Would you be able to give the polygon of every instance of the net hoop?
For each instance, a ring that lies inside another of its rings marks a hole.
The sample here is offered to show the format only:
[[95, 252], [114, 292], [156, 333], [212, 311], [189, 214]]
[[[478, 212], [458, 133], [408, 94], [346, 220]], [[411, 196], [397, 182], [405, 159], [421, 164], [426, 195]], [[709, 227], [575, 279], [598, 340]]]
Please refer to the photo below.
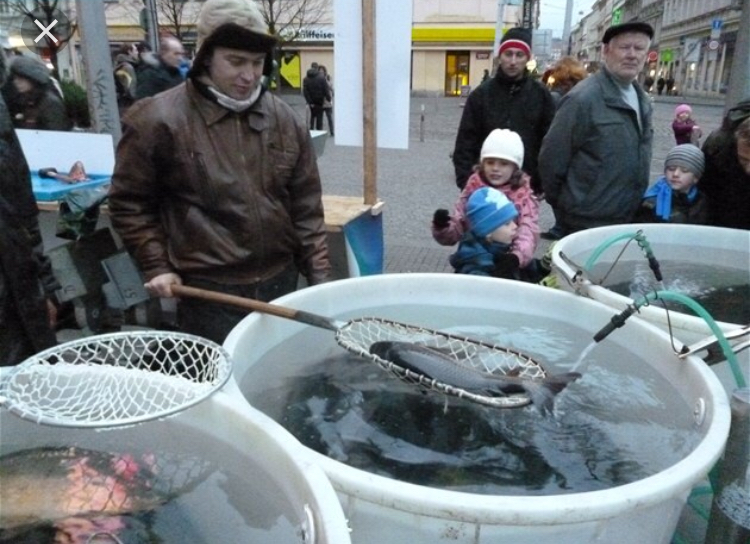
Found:
[[541, 364], [521, 352], [496, 344], [455, 334], [442, 332], [380, 318], [367, 317], [350, 320], [336, 331], [336, 342], [346, 350], [372, 362], [402, 381], [432, 391], [497, 408], [516, 408], [531, 404], [531, 398], [525, 393], [496, 396], [485, 395], [459, 388], [405, 368], [370, 353], [369, 346], [378, 341], [400, 341], [416, 343], [439, 350], [455, 360], [456, 364], [474, 372], [498, 375], [511, 375], [532, 380], [546, 378], [547, 372]]
[[209, 340], [189, 334], [148, 330], [111, 333], [79, 339], [50, 348], [31, 357], [3, 374], [0, 383], [0, 404], [19, 417], [42, 424], [60, 427], [89, 428], [118, 427], [166, 417], [198, 404], [225, 385], [231, 375], [232, 367], [228, 353], [219, 345]]

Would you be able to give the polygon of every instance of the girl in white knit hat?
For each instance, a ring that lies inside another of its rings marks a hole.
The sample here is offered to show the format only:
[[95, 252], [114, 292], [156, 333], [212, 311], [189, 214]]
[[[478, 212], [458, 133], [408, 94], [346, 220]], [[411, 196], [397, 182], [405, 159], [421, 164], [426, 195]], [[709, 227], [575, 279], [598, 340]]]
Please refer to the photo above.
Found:
[[500, 190], [515, 206], [518, 211], [517, 221], [518, 229], [509, 251], [498, 265], [500, 269], [505, 268], [502, 275], [506, 277], [518, 276], [518, 271], [534, 266], [534, 255], [539, 239], [539, 229], [538, 222], [539, 212], [538, 203], [533, 195], [529, 175], [521, 170], [524, 157], [524, 148], [521, 138], [517, 133], [507, 129], [494, 129], [485, 140], [480, 153], [480, 163], [469, 178], [456, 203], [452, 213], [445, 209], [438, 209], [434, 214], [432, 225], [432, 233], [435, 240], [442, 245], [452, 246], [458, 242], [469, 228], [466, 216], [466, 207], [469, 197], [477, 190], [484, 187], [490, 187]]

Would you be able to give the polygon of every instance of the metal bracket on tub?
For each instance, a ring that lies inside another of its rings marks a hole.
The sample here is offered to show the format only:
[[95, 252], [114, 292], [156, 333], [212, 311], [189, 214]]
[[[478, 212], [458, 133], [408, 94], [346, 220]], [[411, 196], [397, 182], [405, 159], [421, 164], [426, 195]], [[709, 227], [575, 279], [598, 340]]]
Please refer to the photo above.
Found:
[[[706, 350], [708, 354], [704, 359], [709, 364], [715, 364], [724, 360], [724, 356], [720, 348], [718, 339], [714, 334], [701, 340], [689, 346], [685, 346], [678, 356], [683, 359], [689, 355]], [[746, 349], [750, 348], [750, 324], [725, 332], [724, 336], [730, 344], [732, 351], [737, 354]]]
[[561, 260], [572, 269], [576, 271], [570, 279], [565, 275], [564, 275], [570, 286], [574, 288], [577, 294], [582, 294], [578, 291], [585, 285], [589, 284], [594, 285], [595, 283], [588, 274], [584, 267], [575, 262], [560, 250], [559, 255]]

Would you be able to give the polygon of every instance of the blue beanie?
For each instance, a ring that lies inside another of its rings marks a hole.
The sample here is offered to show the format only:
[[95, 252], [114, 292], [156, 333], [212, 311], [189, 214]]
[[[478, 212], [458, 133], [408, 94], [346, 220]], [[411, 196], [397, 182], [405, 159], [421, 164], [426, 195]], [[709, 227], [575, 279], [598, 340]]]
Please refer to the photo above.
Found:
[[472, 231], [479, 237], [485, 237], [501, 226], [514, 219], [518, 216], [518, 212], [514, 204], [499, 190], [488, 187], [484, 187], [475, 191], [469, 198], [467, 204], [467, 218]]

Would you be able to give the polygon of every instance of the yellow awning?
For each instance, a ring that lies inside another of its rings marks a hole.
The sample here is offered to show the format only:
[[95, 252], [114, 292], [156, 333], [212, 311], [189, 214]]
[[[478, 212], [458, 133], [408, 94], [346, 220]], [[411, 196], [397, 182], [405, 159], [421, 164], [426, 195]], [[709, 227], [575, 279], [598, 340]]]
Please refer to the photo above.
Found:
[[145, 39], [144, 30], [140, 27], [136, 25], [120, 26], [109, 25], [107, 29], [108, 39], [112, 41], [136, 42]]
[[437, 27], [433, 28], [412, 28], [412, 41], [417, 42], [481, 42], [494, 43], [495, 31], [495, 27], [466, 27], [462, 28], [450, 27]]

